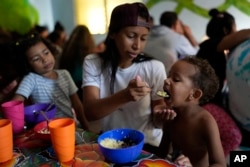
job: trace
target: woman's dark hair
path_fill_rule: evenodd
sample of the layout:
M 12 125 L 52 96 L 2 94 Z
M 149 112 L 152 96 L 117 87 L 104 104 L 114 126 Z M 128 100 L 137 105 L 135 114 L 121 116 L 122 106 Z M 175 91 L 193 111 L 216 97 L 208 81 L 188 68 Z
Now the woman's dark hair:
M 196 67 L 197 71 L 195 75 L 191 76 L 191 78 L 194 84 L 194 86 L 202 90 L 203 94 L 199 102 L 200 105 L 202 105 L 208 102 L 214 97 L 218 90 L 219 86 L 219 81 L 217 75 L 216 75 L 214 70 L 207 60 L 201 58 L 195 57 L 185 57 L 185 58 L 181 60 L 193 65 Z
M 207 25 L 206 32 L 207 36 L 211 38 L 221 38 L 230 33 L 231 32 L 232 32 L 233 27 L 235 24 L 235 18 L 229 13 L 225 11 L 221 11 L 221 12 L 216 9 L 212 9 L 209 11 L 209 15 L 212 17 L 210 21 L 209 21 Z
M 15 54 L 17 58 L 22 65 L 23 66 L 21 70 L 22 70 L 22 74 L 23 76 L 28 74 L 31 71 L 33 71 L 28 61 L 26 54 L 27 50 L 33 46 L 40 42 L 44 43 L 46 46 L 54 56 L 58 52 L 55 46 L 49 41 L 45 39 L 40 37 L 39 34 L 35 33 L 31 33 L 33 34 L 29 34 L 23 38 L 13 43 L 12 45 L 15 52 Z
M 84 57 L 89 54 L 92 53 L 95 47 L 95 43 L 92 35 L 87 27 L 83 25 L 78 25 L 73 31 L 65 44 L 61 57 L 60 64 L 60 68 L 66 69 L 72 72 L 74 68 L 74 66 L 76 62 L 80 62 L 82 64 Z
M 110 91 L 112 95 L 114 93 L 114 89 L 115 77 L 117 71 L 119 60 L 120 58 L 119 53 L 114 40 L 111 37 L 112 34 L 117 33 L 122 29 L 127 26 L 132 26 L 128 24 L 134 24 L 133 20 L 137 21 L 138 17 L 140 17 L 145 20 L 145 26 L 146 24 L 150 25 L 149 21 L 150 17 L 149 13 L 146 7 L 143 3 L 134 3 L 130 4 L 124 4 L 117 7 L 113 11 L 111 17 L 111 23 L 109 27 L 109 31 L 104 43 L 106 47 L 105 51 L 99 54 L 102 60 L 103 60 L 102 67 L 102 71 L 104 71 L 110 64 L 111 66 L 110 83 Z M 153 58 L 142 53 L 135 58 L 133 62 L 137 63 L 150 60 Z M 123 14 L 128 12 L 128 15 Z M 130 16 L 129 12 L 131 12 Z

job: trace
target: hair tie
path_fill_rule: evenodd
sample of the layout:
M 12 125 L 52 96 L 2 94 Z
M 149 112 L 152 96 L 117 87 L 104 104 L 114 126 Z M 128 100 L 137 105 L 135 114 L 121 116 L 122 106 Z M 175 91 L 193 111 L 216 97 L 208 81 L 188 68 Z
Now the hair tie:
M 223 18 L 224 16 L 224 14 L 220 13 L 218 14 L 217 15 L 218 18 Z

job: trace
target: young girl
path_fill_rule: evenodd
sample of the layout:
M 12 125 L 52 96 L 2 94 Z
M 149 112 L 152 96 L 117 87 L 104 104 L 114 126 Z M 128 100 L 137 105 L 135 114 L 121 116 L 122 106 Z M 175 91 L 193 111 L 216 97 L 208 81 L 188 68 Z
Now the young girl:
M 225 85 L 226 77 L 226 67 L 227 57 L 226 52 L 217 50 L 217 47 L 222 39 L 226 36 L 236 31 L 236 25 L 234 16 L 229 13 L 225 11 L 219 11 L 216 9 L 211 9 L 208 14 L 212 17 L 211 18 L 208 23 L 206 29 L 206 34 L 208 38 L 200 44 L 200 48 L 196 56 L 207 60 L 214 69 L 217 76 L 218 76 L 219 82 L 219 89 L 213 99 L 209 100 L 212 102 L 224 108 L 228 107 L 226 102 L 224 89 Z
M 165 99 L 166 104 L 172 108 L 177 113 L 177 117 L 174 120 L 166 122 L 163 127 L 163 136 L 159 148 L 159 156 L 165 158 L 168 154 L 172 155 L 178 151 L 190 158 L 191 164 L 195 167 L 200 167 L 216 165 L 225 167 L 226 165 L 224 154 L 216 121 L 211 114 L 200 106 L 206 102 L 214 96 L 218 89 L 218 80 L 214 71 L 207 61 L 194 57 L 188 57 L 176 62 L 172 67 L 167 78 L 164 82 L 164 90 L 168 93 L 169 97 Z
M 61 55 L 60 64 L 59 68 L 61 69 L 65 69 L 69 71 L 72 77 L 78 88 L 78 95 L 82 100 L 82 92 L 81 88 L 82 80 L 82 66 L 83 60 L 86 56 L 87 55 L 94 52 L 95 46 L 95 42 L 92 35 L 87 27 L 83 25 L 79 25 L 74 28 L 74 29 L 70 35 L 69 38 L 65 44 Z
M 24 77 L 21 82 L 15 94 L 14 99 L 23 101 L 30 98 L 33 103 L 50 103 L 54 102 L 57 108 L 56 117 L 74 117 L 72 110 L 72 107 L 75 111 L 78 121 L 77 122 L 78 126 L 80 126 L 84 129 L 88 129 L 88 124 L 84 112 L 82 104 L 77 94 L 77 88 L 70 75 L 68 71 L 64 70 L 54 70 L 55 60 L 53 54 L 55 49 L 49 42 L 35 34 L 31 34 L 26 38 L 21 41 L 16 43 L 17 53 L 21 59 L 20 58 L 20 63 L 23 63 L 24 67 Z

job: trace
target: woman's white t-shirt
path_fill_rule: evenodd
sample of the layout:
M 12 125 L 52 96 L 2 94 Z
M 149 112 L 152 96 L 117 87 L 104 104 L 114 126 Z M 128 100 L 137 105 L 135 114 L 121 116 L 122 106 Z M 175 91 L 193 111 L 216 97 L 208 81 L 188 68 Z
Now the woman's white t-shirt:
M 142 99 L 138 101 L 132 101 L 122 106 L 117 110 L 113 112 L 107 116 L 95 122 L 96 127 L 92 124 L 93 131 L 104 131 L 116 128 L 131 128 L 139 130 L 143 132 L 145 136 L 145 142 L 155 146 L 159 145 L 162 135 L 162 130 L 154 127 L 151 120 L 151 100 L 156 100 L 160 98 L 156 94 L 157 91 L 163 89 L 164 80 L 166 79 L 166 75 L 165 68 L 162 62 L 156 60 L 147 61 L 138 63 L 133 63 L 130 67 L 123 69 L 119 67 L 116 74 L 116 78 L 114 86 L 114 93 L 126 88 L 131 80 L 136 78 L 137 74 L 141 77 L 143 81 L 147 82 L 149 86 L 152 90 L 150 94 L 146 96 Z M 87 86 L 97 86 L 100 90 L 100 98 L 104 98 L 111 95 L 110 90 L 110 79 L 109 70 L 101 71 L 101 60 L 99 56 L 95 54 L 91 54 L 86 57 L 83 66 L 83 83 L 82 87 Z M 99 112 L 102 112 L 102 109 L 100 108 Z

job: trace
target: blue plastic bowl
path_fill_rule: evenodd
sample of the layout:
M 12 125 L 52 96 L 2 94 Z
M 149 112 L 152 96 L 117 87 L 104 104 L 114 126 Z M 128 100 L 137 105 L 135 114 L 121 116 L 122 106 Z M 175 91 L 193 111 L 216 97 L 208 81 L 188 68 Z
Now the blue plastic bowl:
M 41 122 L 46 120 L 43 115 L 38 112 L 42 110 L 45 111 L 49 105 L 51 104 L 47 103 L 37 103 L 32 105 L 26 106 L 25 105 L 24 110 L 25 122 L 30 125 L 35 125 Z M 45 113 L 49 119 L 51 119 L 55 118 L 56 111 L 56 107 L 54 103 L 47 112 L 45 112 Z
M 104 132 L 98 138 L 98 144 L 101 151 L 104 156 L 108 161 L 118 164 L 122 164 L 130 162 L 136 159 L 140 154 L 144 144 L 144 136 L 142 132 L 132 129 L 120 128 L 122 129 L 116 129 Z M 118 141 L 129 141 L 135 144 L 133 145 L 128 147 L 122 148 L 116 148 L 116 149 L 104 147 L 104 146 L 100 144 L 102 140 L 107 139 L 105 138 L 109 138 L 114 139 Z

